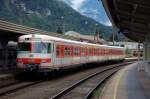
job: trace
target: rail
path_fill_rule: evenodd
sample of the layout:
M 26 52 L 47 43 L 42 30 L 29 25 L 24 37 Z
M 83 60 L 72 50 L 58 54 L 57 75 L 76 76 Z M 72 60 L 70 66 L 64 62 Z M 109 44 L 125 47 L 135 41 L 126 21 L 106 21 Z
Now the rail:
M 108 74 L 109 75 L 105 74 L 107 75 L 102 79 L 101 80 L 94 88 L 90 88 L 92 89 L 84 96 L 84 99 L 89 99 L 89 98 L 95 89 L 105 80 L 118 70 L 120 70 L 117 68 L 121 68 L 119 67 L 125 65 L 132 63 L 133 62 L 129 62 L 127 63 L 119 64 L 119 65 L 109 68 L 106 69 L 102 71 L 99 71 L 93 74 L 88 76 L 88 77 L 85 78 L 80 80 L 80 81 L 77 82 L 67 88 L 63 90 L 59 93 L 58 93 L 55 95 L 49 98 L 50 99 L 58 99 L 64 97 L 66 96 L 64 95 L 66 95 L 70 92 L 77 87 L 78 87 L 82 84 L 87 82 L 85 81 L 89 81 L 88 80 L 93 78 L 94 77 L 101 75 L 104 73 L 109 71 L 110 70 L 114 69 L 115 67 L 116 70 L 113 71 Z

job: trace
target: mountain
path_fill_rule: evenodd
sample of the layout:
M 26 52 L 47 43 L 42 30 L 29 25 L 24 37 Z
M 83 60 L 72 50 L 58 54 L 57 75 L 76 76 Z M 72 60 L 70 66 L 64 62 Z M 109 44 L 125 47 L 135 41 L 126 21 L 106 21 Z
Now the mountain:
M 72 30 L 78 32 L 82 34 L 90 35 L 94 35 L 96 29 L 100 31 L 105 38 L 109 38 L 110 35 L 112 31 L 112 28 L 101 24 L 90 18 L 80 14 L 65 3 L 60 1 L 60 0 L 19 0 L 1 0 L 0 3 L 0 19 L 12 22 L 23 25 L 27 26 L 44 30 L 52 32 L 56 32 L 58 28 L 64 28 L 64 31 L 68 31 Z
M 101 0 L 61 0 L 65 2 L 74 9 L 83 15 L 90 17 L 95 20 L 107 26 L 112 26 L 111 22 L 109 20 L 109 18 L 108 18 L 102 3 Z

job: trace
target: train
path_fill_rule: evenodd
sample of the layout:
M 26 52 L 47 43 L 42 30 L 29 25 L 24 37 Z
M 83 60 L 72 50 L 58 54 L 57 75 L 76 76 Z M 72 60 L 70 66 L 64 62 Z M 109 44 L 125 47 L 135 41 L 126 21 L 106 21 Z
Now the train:
M 60 38 L 47 35 L 35 34 L 30 34 L 28 35 L 23 35 L 18 38 L 18 42 L 17 61 L 17 68 L 20 70 L 26 71 L 30 71 L 47 72 L 55 70 L 59 70 L 71 68 L 79 66 L 81 66 L 84 64 L 96 62 L 115 61 L 120 60 L 124 60 L 125 58 L 125 51 L 123 47 L 112 46 L 96 44 L 71 40 Z

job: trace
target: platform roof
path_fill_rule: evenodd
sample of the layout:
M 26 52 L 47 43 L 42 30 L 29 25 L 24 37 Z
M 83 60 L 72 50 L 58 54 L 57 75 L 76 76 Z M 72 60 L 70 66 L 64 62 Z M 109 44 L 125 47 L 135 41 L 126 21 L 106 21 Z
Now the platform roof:
M 68 39 L 76 40 L 78 39 L 70 36 L 68 36 L 61 34 L 56 33 L 43 30 L 29 27 L 21 25 L 6 21 L 0 20 L 0 38 L 9 38 L 7 37 L 11 38 L 15 38 L 21 35 L 28 34 L 44 34 L 58 37 Z
M 124 35 L 131 39 L 139 42 L 143 42 L 144 41 L 147 34 L 150 33 L 150 0 L 101 0 L 103 4 L 107 14 L 111 21 L 113 25 L 116 25 Z

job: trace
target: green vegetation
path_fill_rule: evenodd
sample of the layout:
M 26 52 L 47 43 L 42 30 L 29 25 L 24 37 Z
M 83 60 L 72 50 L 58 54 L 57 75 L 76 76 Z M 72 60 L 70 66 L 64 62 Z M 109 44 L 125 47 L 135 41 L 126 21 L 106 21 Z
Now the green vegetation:
M 3 20 L 10 21 L 19 24 L 35 28 L 46 30 L 52 32 L 58 32 L 58 28 L 62 28 L 61 29 L 65 27 L 66 28 L 62 30 L 65 31 L 73 30 L 82 34 L 92 35 L 96 34 L 94 33 L 96 28 L 102 32 L 104 37 L 108 39 L 112 31 L 112 28 L 110 27 L 105 26 L 97 22 L 92 19 L 87 17 L 80 14 L 76 11 L 70 7 L 66 4 L 57 0 L 15 0 L 1 0 L 0 5 L 0 19 Z M 97 23 L 97 27 L 96 25 Z

